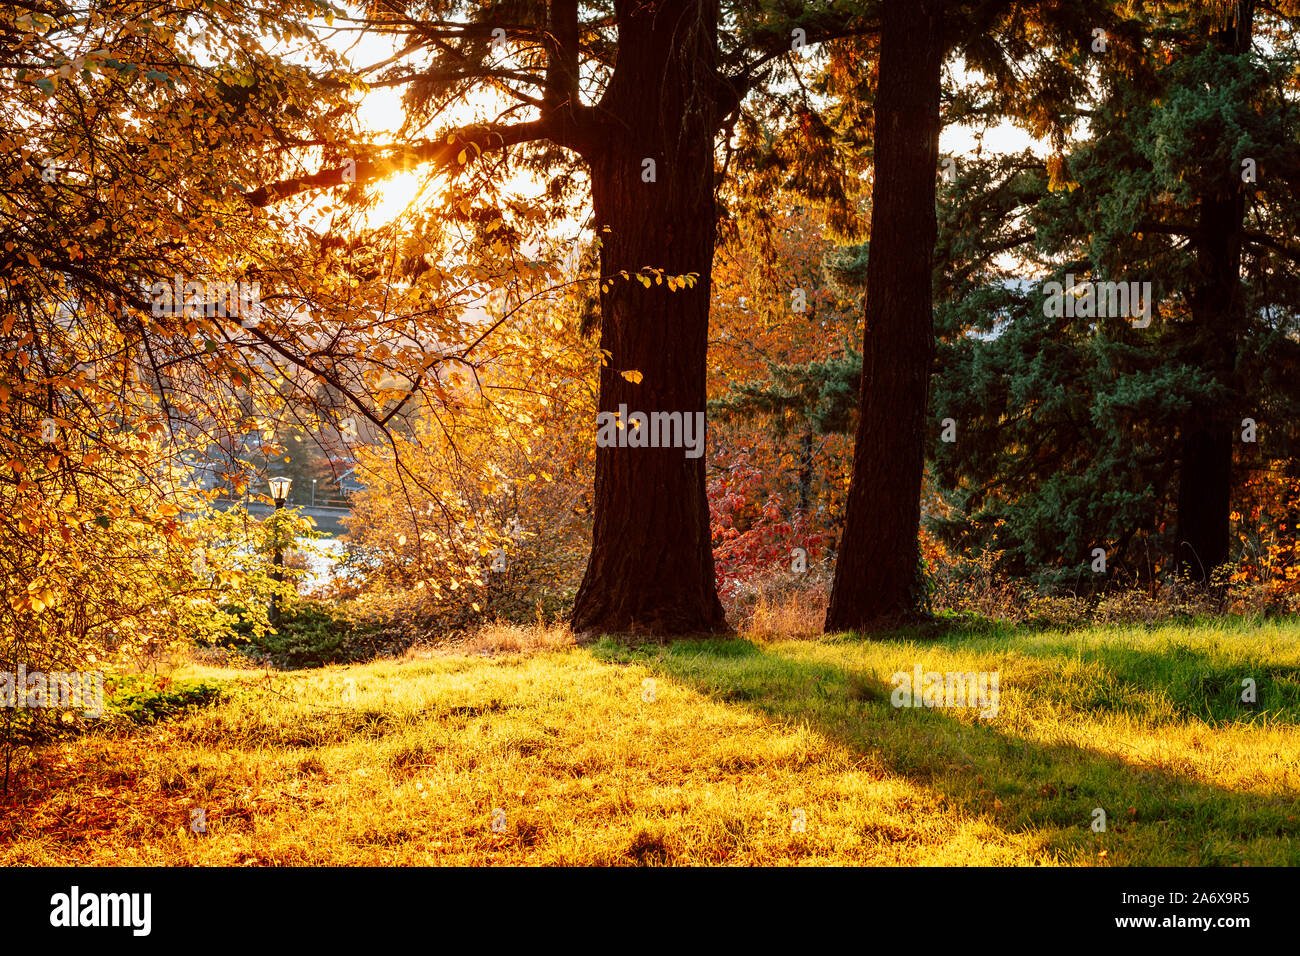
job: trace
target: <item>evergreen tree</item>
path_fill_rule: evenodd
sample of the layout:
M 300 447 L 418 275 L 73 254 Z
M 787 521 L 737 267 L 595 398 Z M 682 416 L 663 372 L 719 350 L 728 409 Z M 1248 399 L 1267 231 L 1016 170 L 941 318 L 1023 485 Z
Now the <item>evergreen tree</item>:
M 1127 60 L 1110 3 L 1090 2 L 1022 4 L 995 0 L 970 6 L 921 1 L 884 3 L 878 72 L 873 108 L 871 249 L 869 253 L 861 408 L 855 443 L 854 467 L 826 629 L 875 629 L 916 616 L 921 609 L 918 542 L 929 378 L 935 347 L 932 304 L 932 267 L 937 230 L 935 201 L 944 63 L 948 52 L 960 51 L 968 66 L 987 76 L 997 109 L 1018 109 L 1027 122 L 1059 133 L 1061 106 L 1086 90 L 1087 41 L 1114 29 L 1114 59 Z
M 1028 156 L 989 160 L 966 170 L 944 218 L 945 249 L 954 259 L 939 311 L 943 342 L 932 419 L 951 417 L 963 423 L 959 442 L 935 444 L 936 475 L 958 506 L 959 518 L 945 529 L 951 538 L 1005 547 L 1014 571 L 1079 572 L 1097 546 L 1139 578 L 1175 570 L 1202 581 L 1229 557 L 1232 501 L 1250 475 L 1294 458 L 1297 354 L 1296 212 L 1295 45 L 1293 15 L 1238 3 L 1218 7 L 1170 5 L 1143 23 L 1146 59 L 1140 70 L 1106 69 L 1087 138 L 1065 158 L 1044 166 Z M 1025 283 L 978 260 L 982 250 L 1018 250 L 1020 269 L 1042 268 L 1049 281 L 1150 281 L 1155 302 L 1149 327 L 1124 316 L 1055 313 L 1041 283 Z M 1256 422 L 1258 442 L 1243 441 L 1245 419 Z

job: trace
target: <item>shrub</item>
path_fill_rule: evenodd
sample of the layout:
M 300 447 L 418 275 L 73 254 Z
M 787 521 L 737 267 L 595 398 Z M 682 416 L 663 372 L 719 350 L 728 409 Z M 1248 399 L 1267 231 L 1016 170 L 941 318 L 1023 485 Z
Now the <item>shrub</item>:
M 792 556 L 795 548 L 804 550 L 803 560 L 807 566 L 826 549 L 833 537 L 829 532 L 813 529 L 803 514 L 796 512 L 786 518 L 781 495 L 774 493 L 761 500 L 762 474 L 741 454 L 709 482 L 707 490 L 710 509 L 713 552 L 719 595 L 728 612 L 745 614 L 743 606 L 780 580 L 782 588 L 797 587 L 808 570 L 794 570 Z
M 283 669 L 294 669 L 357 661 L 374 655 L 382 646 L 375 640 L 377 628 L 373 625 L 359 620 L 344 606 L 313 600 L 298 600 L 283 608 L 275 629 L 259 633 L 251 628 L 244 628 L 240 648 L 247 656 Z
M 165 677 L 147 676 L 124 676 L 112 678 L 105 684 L 105 711 L 111 717 L 120 717 L 137 724 L 150 724 L 185 713 L 190 710 L 210 706 L 219 701 L 223 695 L 221 687 L 216 683 L 200 680 L 176 681 Z

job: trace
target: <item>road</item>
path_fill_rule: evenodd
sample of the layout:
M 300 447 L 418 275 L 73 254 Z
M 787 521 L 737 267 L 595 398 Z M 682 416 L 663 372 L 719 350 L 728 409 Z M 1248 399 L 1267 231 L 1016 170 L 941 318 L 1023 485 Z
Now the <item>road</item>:
M 346 530 L 341 520 L 350 515 L 350 509 L 331 507 L 313 507 L 290 503 L 287 507 L 297 510 L 314 519 L 317 529 L 330 538 L 343 534 Z M 250 500 L 246 505 L 248 514 L 259 517 L 267 515 L 273 510 L 271 506 Z M 216 502 L 217 506 L 225 508 L 230 506 L 231 502 Z

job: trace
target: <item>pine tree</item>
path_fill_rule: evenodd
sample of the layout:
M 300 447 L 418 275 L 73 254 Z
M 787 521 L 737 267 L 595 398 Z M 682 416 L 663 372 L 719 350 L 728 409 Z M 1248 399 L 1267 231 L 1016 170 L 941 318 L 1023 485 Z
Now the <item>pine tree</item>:
M 1295 40 L 1290 18 L 1273 13 L 1259 23 L 1269 42 L 1250 50 L 1251 3 L 1221 9 L 1172 7 L 1141 26 L 1149 38 L 1141 70 L 1107 70 L 1086 141 L 1048 168 L 1028 156 L 992 160 L 971 166 L 945 215 L 945 236 L 965 225 L 966 238 L 945 240 L 956 264 L 940 310 L 943 344 L 932 419 L 955 416 L 964 426 L 960 442 L 936 445 L 936 475 L 959 507 L 960 518 L 947 529 L 953 539 L 1005 547 L 1013 570 L 1079 574 L 1095 546 L 1107 550 L 1109 567 L 1124 566 L 1143 579 L 1168 569 L 1201 581 L 1230 556 L 1229 519 L 1233 495 L 1249 474 L 1295 454 L 1296 368 L 1296 225 L 1297 139 L 1290 106 Z M 979 249 L 1015 249 L 1055 280 L 1151 280 L 1157 305 L 1148 328 L 1136 328 L 1130 318 L 1048 315 L 1041 284 L 1026 284 L 977 264 Z M 1259 422 L 1260 442 L 1242 442 L 1245 418 Z
M 826 629 L 877 629 L 916 616 L 920 609 L 918 538 L 929 379 L 934 348 L 931 273 L 937 229 L 935 203 L 939 135 L 942 129 L 943 65 L 948 51 L 961 51 L 969 67 L 987 76 L 997 109 L 1016 110 L 1040 131 L 1059 132 L 1061 106 L 1086 90 L 1085 61 L 1079 54 L 1096 32 L 1113 26 L 1112 3 L 1092 2 L 1022 4 L 991 2 L 968 7 L 934 2 L 884 3 L 874 113 L 871 248 L 869 252 L 861 410 L 855 444 L 854 467 Z M 1120 31 L 1115 30 L 1115 57 L 1126 61 Z

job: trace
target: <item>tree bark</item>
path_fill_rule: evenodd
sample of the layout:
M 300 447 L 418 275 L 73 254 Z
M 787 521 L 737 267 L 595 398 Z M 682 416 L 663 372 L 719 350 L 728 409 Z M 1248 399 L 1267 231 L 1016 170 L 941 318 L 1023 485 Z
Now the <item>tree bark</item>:
M 1202 197 L 1196 250 L 1201 281 L 1190 300 L 1195 336 L 1186 360 L 1206 370 L 1214 382 L 1223 386 L 1224 396 L 1194 400 L 1184 415 L 1179 438 L 1180 461 L 1177 511 L 1176 558 L 1179 575 L 1200 583 L 1208 582 L 1215 568 L 1228 561 L 1229 549 L 1233 448 L 1239 434 L 1240 412 L 1233 401 L 1235 368 L 1245 316 L 1240 279 L 1244 200 L 1240 194 L 1229 197 Z
M 826 625 L 826 630 L 872 630 L 901 622 L 917 614 L 918 537 L 929 375 L 933 358 L 932 261 L 937 229 L 935 204 L 940 118 L 943 0 L 885 0 L 882 17 L 879 78 L 875 104 L 875 141 L 871 236 L 867 274 L 861 413 L 856 433 L 853 472 Z
M 1218 410 L 1196 404 L 1188 414 L 1180 440 L 1181 459 L 1177 509 L 1177 560 L 1180 574 L 1197 583 L 1208 582 L 1214 570 L 1227 561 L 1229 554 L 1229 524 L 1233 435 L 1232 423 L 1224 420 Z
M 713 138 L 718 122 L 716 3 L 693 0 L 664 0 L 620 11 L 618 68 L 597 111 L 602 123 L 598 148 L 588 156 L 602 275 L 600 342 L 608 363 L 601 369 L 598 407 L 601 412 L 681 412 L 684 416 L 705 413 L 708 316 L 715 228 Z M 727 628 L 717 593 L 705 483 L 705 457 L 687 457 L 687 448 L 597 447 L 592 551 L 573 611 L 572 626 L 579 632 L 709 633 Z M 651 278 L 649 288 L 619 272 L 637 273 L 647 267 L 665 270 L 667 275 L 697 274 L 693 288 L 673 290 Z M 623 373 L 640 372 L 638 383 Z
M 1190 299 L 1194 332 L 1187 360 L 1206 370 L 1223 389 L 1223 397 L 1194 400 L 1184 416 L 1179 438 L 1180 457 L 1175 558 L 1178 574 L 1198 583 L 1209 582 L 1214 570 L 1229 559 L 1233 451 L 1242 418 L 1234 401 L 1237 356 L 1247 320 L 1240 275 L 1245 223 L 1245 191 L 1236 170 L 1227 173 L 1218 191 L 1200 196 L 1197 228 L 1194 239 L 1199 279 Z M 1250 47 L 1254 3 L 1238 2 L 1233 9 L 1231 29 L 1216 34 L 1223 52 L 1240 54 Z

